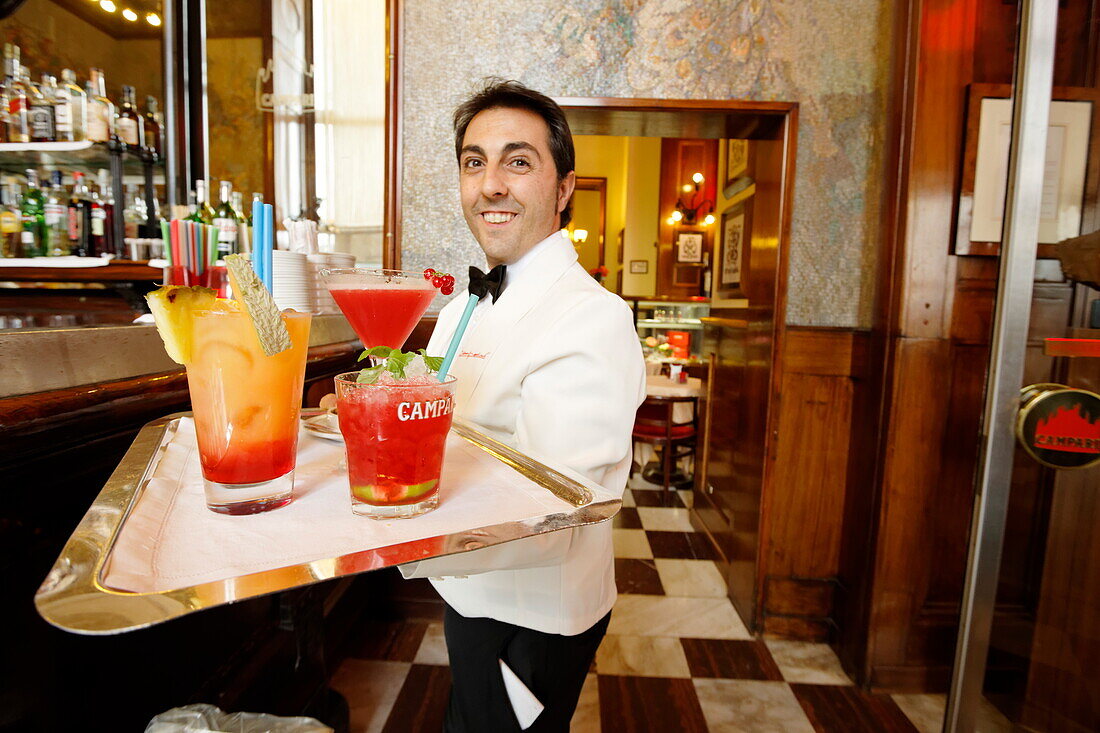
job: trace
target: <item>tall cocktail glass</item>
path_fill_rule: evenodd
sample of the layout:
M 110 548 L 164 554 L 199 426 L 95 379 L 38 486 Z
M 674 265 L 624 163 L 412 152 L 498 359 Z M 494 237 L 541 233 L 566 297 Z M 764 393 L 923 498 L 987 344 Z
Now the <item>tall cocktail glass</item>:
M 451 425 L 453 412 L 454 377 L 441 382 L 433 375 L 393 383 L 386 377 L 373 384 L 357 383 L 358 371 L 336 376 L 339 426 L 345 440 L 352 507 L 355 513 L 381 519 L 412 517 L 434 509 L 438 504 L 439 483 L 447 435 Z
M 367 349 L 376 346 L 385 346 L 396 349 L 401 348 L 431 303 L 437 291 L 432 284 L 418 272 L 363 268 L 321 269 L 322 278 L 337 304 Z
M 192 361 L 186 366 L 208 508 L 223 514 L 252 514 L 282 507 L 291 501 L 305 366 L 311 319 L 309 313 L 285 312 L 281 315 L 290 335 L 293 347 L 273 356 L 266 356 L 248 314 L 242 310 L 212 310 L 195 312 Z

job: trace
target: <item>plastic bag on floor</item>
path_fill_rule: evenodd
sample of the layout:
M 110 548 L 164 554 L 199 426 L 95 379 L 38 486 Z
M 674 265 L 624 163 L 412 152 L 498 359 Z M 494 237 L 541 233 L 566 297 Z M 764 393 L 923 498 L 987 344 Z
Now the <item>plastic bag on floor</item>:
M 243 712 L 237 713 L 227 713 L 210 704 L 192 704 L 167 711 L 154 717 L 146 727 L 145 733 L 333 733 L 333 729 L 310 717 L 279 717 L 267 714 Z

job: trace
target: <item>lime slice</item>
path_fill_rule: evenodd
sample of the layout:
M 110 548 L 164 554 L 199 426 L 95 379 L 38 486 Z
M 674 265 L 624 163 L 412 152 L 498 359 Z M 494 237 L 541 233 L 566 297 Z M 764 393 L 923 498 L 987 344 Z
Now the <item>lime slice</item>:
M 428 493 L 437 486 L 438 481 L 436 478 L 422 483 L 408 486 L 405 499 L 414 498 Z
M 234 254 L 225 257 L 225 263 L 228 269 L 234 294 L 245 306 L 265 354 L 270 357 L 292 347 L 290 336 L 279 309 L 271 295 L 256 274 L 249 262 L 242 255 Z

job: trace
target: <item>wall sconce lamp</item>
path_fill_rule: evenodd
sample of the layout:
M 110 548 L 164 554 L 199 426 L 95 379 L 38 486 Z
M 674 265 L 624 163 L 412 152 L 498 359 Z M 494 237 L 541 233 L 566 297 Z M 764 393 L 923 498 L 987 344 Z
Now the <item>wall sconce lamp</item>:
M 682 222 L 686 225 L 692 226 L 700 223 L 705 226 L 713 224 L 715 220 L 713 213 L 714 203 L 708 199 L 700 200 L 700 187 L 705 179 L 701 173 L 697 172 L 692 176 L 692 183 L 682 185 L 682 194 L 677 201 L 675 209 L 666 220 L 667 224 L 674 225 Z M 686 204 L 684 198 L 687 193 L 692 195 Z M 701 223 L 698 219 L 703 216 Z
M 588 235 L 588 231 L 584 229 L 574 229 L 571 234 L 571 237 L 574 242 L 580 244 L 586 242 Z

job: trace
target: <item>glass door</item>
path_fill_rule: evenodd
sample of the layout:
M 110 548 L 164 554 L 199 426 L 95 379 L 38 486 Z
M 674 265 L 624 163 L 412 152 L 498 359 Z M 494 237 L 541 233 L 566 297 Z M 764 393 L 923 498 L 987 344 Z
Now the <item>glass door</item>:
M 1020 3 L 1014 85 L 1008 98 L 991 95 L 970 106 L 980 117 L 971 227 L 1000 228 L 997 297 L 986 386 L 981 452 L 957 650 L 945 724 L 946 731 L 1022 730 L 1079 732 L 1100 730 L 1100 677 L 1094 669 L 1100 646 L 1100 402 L 1100 215 L 1096 202 L 1100 161 L 1100 107 L 1096 53 L 1073 53 L 1078 34 L 1055 28 L 1060 15 L 1057 0 L 1025 0 Z M 999 185 L 1004 186 L 1003 209 L 979 210 L 984 198 L 1001 204 Z

